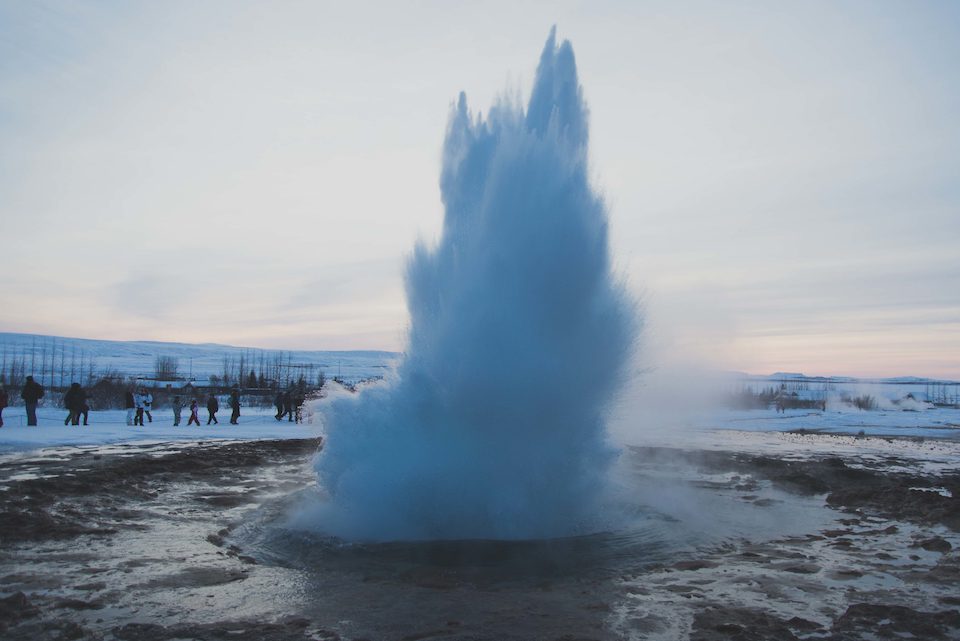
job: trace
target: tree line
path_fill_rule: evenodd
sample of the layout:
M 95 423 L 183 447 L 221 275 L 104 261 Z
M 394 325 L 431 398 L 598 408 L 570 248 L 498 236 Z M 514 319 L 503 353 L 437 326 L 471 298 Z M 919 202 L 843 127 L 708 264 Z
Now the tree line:
M 165 355 L 155 356 L 152 371 L 146 368 L 138 374 L 123 373 L 115 369 L 98 367 L 97 360 L 93 353 L 78 347 L 72 341 L 59 341 L 55 338 L 46 339 L 37 337 L 28 345 L 13 346 L 4 344 L 0 347 L 0 385 L 11 388 L 21 388 L 29 375 L 50 391 L 64 391 L 74 382 L 91 389 L 107 381 L 124 386 L 136 384 L 136 380 L 151 379 L 158 381 L 186 381 L 193 378 L 192 365 L 187 372 L 177 357 Z M 251 390 L 279 390 L 296 386 L 302 388 L 322 388 L 326 380 L 324 368 L 312 363 L 297 363 L 290 352 L 268 352 L 260 350 L 243 350 L 233 354 L 225 354 L 218 372 L 206 375 L 210 384 L 203 387 L 222 388 L 239 387 Z

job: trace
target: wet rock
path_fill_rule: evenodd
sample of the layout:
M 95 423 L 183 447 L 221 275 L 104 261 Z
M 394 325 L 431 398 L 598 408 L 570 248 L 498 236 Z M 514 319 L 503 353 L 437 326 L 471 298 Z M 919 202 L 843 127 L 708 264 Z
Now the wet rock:
M 58 641 L 74 641 L 78 639 L 82 639 L 87 636 L 87 631 L 81 625 L 72 622 L 64 625 L 61 629 L 58 637 Z
M 207 587 L 225 584 L 246 579 L 247 575 L 243 572 L 235 570 L 212 567 L 195 567 L 186 569 L 178 573 L 150 580 L 143 586 L 151 588 L 186 588 Z
M 772 480 L 776 484 L 788 490 L 803 494 L 822 494 L 829 491 L 830 486 L 820 478 L 809 473 L 801 471 L 794 471 L 775 476 Z
M 821 624 L 798 617 L 794 617 L 785 622 L 792 630 L 796 630 L 802 632 L 814 632 L 822 629 Z
M 320 441 L 316 439 L 230 443 L 218 447 L 186 449 L 158 456 L 148 454 L 103 457 L 81 454 L 69 460 L 51 464 L 50 478 L 34 478 L 11 482 L 0 496 L 0 539 L 7 543 L 71 539 L 83 535 L 110 536 L 122 529 L 143 527 L 131 521 L 143 519 L 142 511 L 119 508 L 116 503 L 141 502 L 159 497 L 163 482 L 172 478 L 218 479 L 226 469 L 233 474 L 239 469 L 261 466 L 271 461 L 295 456 L 305 459 L 317 451 Z M 212 503 L 229 507 L 250 503 L 252 493 L 220 493 L 211 495 Z
M 118 628 L 113 629 L 114 636 L 122 641 L 160 641 L 169 638 L 166 633 L 167 629 L 163 626 L 157 624 L 141 623 L 130 623 Z
M 101 609 L 105 606 L 103 603 L 96 601 L 85 601 L 77 599 L 62 599 L 56 602 L 55 607 L 60 608 L 64 608 L 76 610 L 92 610 Z
M 918 611 L 908 607 L 895 605 L 858 603 L 850 606 L 833 624 L 831 640 L 842 641 L 851 641 L 868 637 L 876 637 L 885 639 L 908 638 L 922 639 L 928 641 L 952 640 L 960 637 L 960 612 L 955 610 L 940 612 L 928 612 Z
M 690 641 L 766 641 L 774 639 L 781 641 L 795 641 L 797 637 L 787 622 L 765 612 L 743 608 L 724 608 L 714 607 L 695 613 L 692 632 Z
M 692 560 L 688 561 L 681 561 L 676 563 L 671 567 L 676 570 L 683 571 L 694 571 L 704 569 L 714 568 L 718 566 L 716 562 L 704 560 Z
M 127 624 L 112 631 L 115 638 L 121 641 L 169 641 L 187 639 L 198 641 L 220 641 L 224 639 L 235 641 L 339 641 L 341 637 L 335 632 L 324 629 L 309 631 L 310 622 L 302 617 L 292 617 L 276 623 L 267 623 L 251 621 L 238 621 L 179 625 L 170 627 L 154 624 Z
M 38 608 L 32 604 L 23 592 L 17 592 L 6 598 L 0 599 L 0 631 L 5 630 L 7 626 L 20 622 L 21 620 L 37 616 L 40 612 Z
M 224 539 L 220 535 L 211 534 L 206 537 L 207 541 L 214 545 L 218 547 L 222 547 L 225 543 Z
M 797 563 L 783 566 L 779 568 L 780 570 L 797 574 L 816 574 L 821 570 L 820 566 L 810 563 Z
M 863 572 L 856 570 L 847 568 L 843 568 L 834 571 L 830 573 L 831 578 L 838 580 L 851 580 L 859 578 L 863 576 Z
M 952 544 L 941 537 L 936 536 L 934 537 L 917 542 L 911 547 L 919 547 L 928 551 L 944 553 L 949 552 L 952 548 Z

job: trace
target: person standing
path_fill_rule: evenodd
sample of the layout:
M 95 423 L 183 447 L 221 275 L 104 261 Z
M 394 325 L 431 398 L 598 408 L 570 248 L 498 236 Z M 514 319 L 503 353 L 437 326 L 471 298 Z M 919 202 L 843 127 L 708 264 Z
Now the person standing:
M 179 395 L 173 397 L 172 405 L 174 416 L 174 426 L 179 426 L 181 421 L 181 414 L 184 404 Z
M 85 393 L 78 382 L 73 382 L 70 388 L 64 397 L 64 405 L 68 411 L 68 415 L 64 422 L 64 425 L 72 424 L 76 427 L 79 423 L 79 419 L 85 400 Z
M 208 398 L 207 403 L 208 414 L 209 414 L 207 425 L 211 423 L 218 424 L 218 421 L 216 417 L 216 413 L 219 409 L 219 404 L 217 399 L 215 395 L 211 393 Z
M 87 396 L 84 392 L 84 400 L 81 405 L 80 410 L 80 414 L 83 419 L 83 425 L 86 426 L 88 425 L 88 416 L 90 407 L 87 401 Z
M 134 424 L 134 415 L 136 406 L 133 392 L 129 388 L 125 393 L 125 408 L 127 413 L 126 416 L 126 423 L 128 426 Z
M 305 400 L 304 396 L 298 393 L 294 398 L 295 412 L 295 423 L 302 423 L 302 411 Z
M 196 399 L 192 399 L 190 406 L 190 410 L 191 414 L 188 420 L 188 426 L 195 423 L 198 427 L 200 423 L 198 415 L 199 409 L 199 405 Z
M 0 386 L 0 428 L 4 427 L 3 426 L 2 412 L 7 406 L 9 401 L 8 394 L 6 390 L 3 386 Z
M 21 391 L 21 397 L 24 401 L 28 423 L 28 426 L 37 426 L 37 418 L 36 411 L 38 402 L 44 395 L 44 390 L 42 386 L 34 381 L 33 376 L 27 376 L 26 381 Z
M 143 426 L 144 402 L 144 397 L 142 389 L 138 389 L 134 394 L 135 413 L 134 422 L 134 426 L 138 425 Z
M 234 388 L 231 393 L 230 398 L 230 404 L 232 412 L 231 415 L 230 423 L 234 425 L 238 425 L 238 420 L 240 416 L 240 393 L 238 388 Z
M 275 418 L 277 421 L 281 421 L 283 417 L 284 413 L 284 393 L 279 390 L 275 398 L 275 404 L 277 411 Z
M 146 390 L 143 396 L 143 405 L 144 413 L 146 414 L 148 421 L 152 423 L 152 417 L 151 413 L 153 400 L 152 393 Z M 141 415 L 141 425 L 143 425 L 143 418 Z
M 294 410 L 293 405 L 293 400 L 290 391 L 286 391 L 283 396 L 283 405 L 284 415 L 288 416 L 288 421 L 291 422 L 294 420 L 293 415 Z

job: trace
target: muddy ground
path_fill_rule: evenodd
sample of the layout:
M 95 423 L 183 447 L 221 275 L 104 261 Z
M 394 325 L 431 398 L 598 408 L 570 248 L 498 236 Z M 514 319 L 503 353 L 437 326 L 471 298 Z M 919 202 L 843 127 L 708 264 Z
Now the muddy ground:
M 812 522 L 808 531 L 773 538 L 761 533 L 712 541 L 667 558 L 619 565 L 617 572 L 557 574 L 531 582 L 489 579 L 435 564 L 369 567 L 368 560 L 351 551 L 318 570 L 279 560 L 237 533 L 256 515 L 313 483 L 308 463 L 320 445 L 312 440 L 122 446 L 51 451 L 0 460 L 0 633 L 3 639 L 96 639 L 134 641 L 189 639 L 392 639 L 410 641 L 421 639 L 695 639 L 704 641 L 770 639 L 960 639 L 960 471 L 947 465 L 932 472 L 920 461 L 894 457 L 781 456 L 672 448 L 634 448 L 628 453 L 637 481 L 664 475 L 755 511 L 762 518 L 778 501 L 781 506 L 819 504 L 827 519 Z

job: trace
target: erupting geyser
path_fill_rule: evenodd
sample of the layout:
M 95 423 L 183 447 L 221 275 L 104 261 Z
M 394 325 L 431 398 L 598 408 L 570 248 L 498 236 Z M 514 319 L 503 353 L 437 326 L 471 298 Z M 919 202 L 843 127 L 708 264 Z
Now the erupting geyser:
M 605 417 L 625 374 L 637 326 L 634 306 L 610 269 L 605 205 L 588 183 L 587 117 L 570 42 L 557 46 L 553 30 L 542 53 L 528 109 L 501 100 L 484 119 L 469 113 L 463 93 L 453 109 L 444 145 L 441 187 L 445 213 L 442 237 L 435 249 L 418 244 L 407 267 L 406 286 L 411 322 L 407 350 L 392 384 L 369 389 L 358 397 L 333 401 L 325 411 L 326 442 L 315 468 L 330 499 L 314 517 L 323 531 L 351 540 L 546 538 L 582 533 L 598 526 L 596 511 L 614 451 L 605 438 Z

